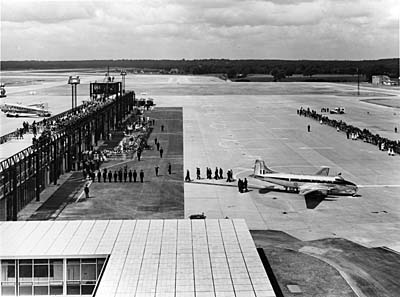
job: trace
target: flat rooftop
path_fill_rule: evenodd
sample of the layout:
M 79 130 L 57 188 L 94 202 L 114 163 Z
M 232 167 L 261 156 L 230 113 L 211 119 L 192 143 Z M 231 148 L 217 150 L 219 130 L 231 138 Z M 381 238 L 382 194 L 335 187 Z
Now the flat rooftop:
M 34 221 L 4 222 L 0 223 L 0 260 L 27 259 L 63 259 L 93 257 L 109 257 L 104 269 L 95 294 L 96 297 L 123 296 L 177 296 L 252 297 L 271 297 L 275 295 L 246 224 L 243 219 L 197 220 L 97 220 L 75 221 Z

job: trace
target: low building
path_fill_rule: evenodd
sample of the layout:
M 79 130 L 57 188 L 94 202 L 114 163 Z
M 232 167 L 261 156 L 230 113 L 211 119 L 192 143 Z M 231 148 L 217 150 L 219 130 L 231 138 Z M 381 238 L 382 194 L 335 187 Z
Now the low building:
M 396 83 L 396 82 L 391 80 L 389 76 L 385 75 L 376 75 L 372 76 L 372 84 L 375 85 L 395 85 Z
M 171 68 L 169 72 L 169 74 L 179 74 L 180 72 L 178 68 Z
M 0 235 L 1 295 L 73 295 L 77 296 L 88 295 L 110 297 L 130 296 L 197 297 L 201 296 L 228 297 L 270 297 L 275 295 L 246 224 L 243 219 L 199 220 L 185 220 L 106 220 L 64 221 L 21 221 L 0 223 Z

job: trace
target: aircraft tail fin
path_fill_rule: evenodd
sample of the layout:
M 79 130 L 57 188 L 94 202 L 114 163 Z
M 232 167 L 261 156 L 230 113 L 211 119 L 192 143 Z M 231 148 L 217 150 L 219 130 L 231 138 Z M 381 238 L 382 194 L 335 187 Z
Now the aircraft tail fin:
M 324 167 L 322 168 L 315 173 L 315 175 L 324 176 L 328 176 L 329 174 L 329 172 L 330 168 L 328 167 Z
M 254 170 L 254 175 L 259 175 L 271 173 L 274 173 L 274 171 L 270 169 L 266 166 L 264 161 L 262 160 L 257 160 L 255 161 Z

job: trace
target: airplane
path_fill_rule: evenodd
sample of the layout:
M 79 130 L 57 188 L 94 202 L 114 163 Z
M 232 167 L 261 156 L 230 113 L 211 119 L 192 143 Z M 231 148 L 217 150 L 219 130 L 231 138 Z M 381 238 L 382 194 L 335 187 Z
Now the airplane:
M 47 117 L 51 116 L 51 114 L 48 109 L 47 104 L 43 103 L 27 105 L 24 105 L 20 103 L 4 103 L 4 104 L 0 106 L 0 110 L 5 113 L 7 117 L 31 116 Z
M 335 108 L 330 110 L 330 114 L 344 114 L 345 112 L 345 111 L 344 107 L 337 107 Z
M 316 208 L 314 207 L 308 207 L 308 203 L 307 198 L 313 198 L 312 196 L 322 198 L 319 202 L 320 202 L 326 197 L 330 195 L 340 195 L 355 196 L 358 189 L 357 185 L 343 178 L 340 174 L 336 176 L 328 176 L 329 172 L 329 167 L 324 167 L 313 175 L 296 174 L 282 173 L 274 171 L 268 168 L 263 160 L 255 160 L 254 172 L 251 177 L 271 183 L 283 186 L 287 190 L 297 192 L 306 198 L 306 203 L 308 208 Z

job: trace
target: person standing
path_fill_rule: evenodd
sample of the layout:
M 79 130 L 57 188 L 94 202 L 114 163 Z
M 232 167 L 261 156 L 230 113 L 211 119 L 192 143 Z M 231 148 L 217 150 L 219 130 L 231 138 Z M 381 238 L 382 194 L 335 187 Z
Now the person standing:
M 161 125 L 161 131 L 164 131 L 164 125 Z
M 219 178 L 222 179 L 223 179 L 223 170 L 221 167 L 219 170 Z
M 218 180 L 219 178 L 219 174 L 218 167 L 216 167 L 214 177 L 215 180 Z
M 103 175 L 102 173 L 103 177 L 103 182 L 106 182 L 107 178 L 107 170 L 106 167 L 103 171 Z
M 231 172 L 229 169 L 227 172 L 227 178 L 226 182 L 231 182 Z
M 160 143 L 158 142 L 156 143 L 157 149 L 158 152 L 160 148 Z
M 241 194 L 243 192 L 242 185 L 242 181 L 239 177 L 238 182 L 238 190 Z
M 133 175 L 133 179 L 136 184 L 137 177 L 137 173 L 135 169 L 134 168 Z
M 171 174 L 172 172 L 172 167 L 171 163 L 168 163 L 168 174 Z
M 198 166 L 196 169 L 196 176 L 198 177 L 196 177 L 199 181 L 201 179 L 200 174 L 200 169 Z
M 156 176 L 158 176 L 159 170 L 159 166 L 157 166 L 159 165 L 155 166 L 155 172 Z
M 114 179 L 114 182 L 117 182 L 118 176 L 118 174 L 116 170 L 115 170 L 113 175 Z
M 139 149 L 137 152 L 137 158 L 139 162 L 141 157 L 141 152 Z
M 123 172 L 122 174 L 122 169 L 120 168 L 118 172 L 118 178 L 119 182 L 122 182 Z
M 110 169 L 108 172 L 108 179 L 111 184 L 112 181 L 112 172 Z
M 244 178 L 243 185 L 244 191 L 247 192 L 248 192 L 248 183 L 247 178 Z
M 128 174 L 129 180 L 129 182 L 132 182 L 132 178 L 133 174 L 131 169 L 130 169 Z
M 126 168 L 125 167 L 123 176 L 124 178 L 124 182 L 128 181 L 127 180 L 128 173 Z
M 162 158 L 163 154 L 164 151 L 162 147 L 161 147 L 159 151 L 160 155 L 160 158 Z
M 156 139 L 155 137 L 154 142 L 157 146 L 158 140 L 157 142 L 157 138 Z
M 312 131 L 311 130 L 311 128 L 309 124 L 307 127 L 308 132 Z
M 189 170 L 187 170 L 185 180 L 185 182 L 190 182 L 191 181 L 190 176 L 190 174 Z
M 99 169 L 97 173 L 98 182 L 100 183 L 101 181 L 101 172 Z
M 143 183 L 144 177 L 144 171 L 142 170 L 140 170 L 140 182 Z
M 84 191 L 86 199 L 89 198 L 89 188 L 87 184 L 86 184 L 84 188 Z

